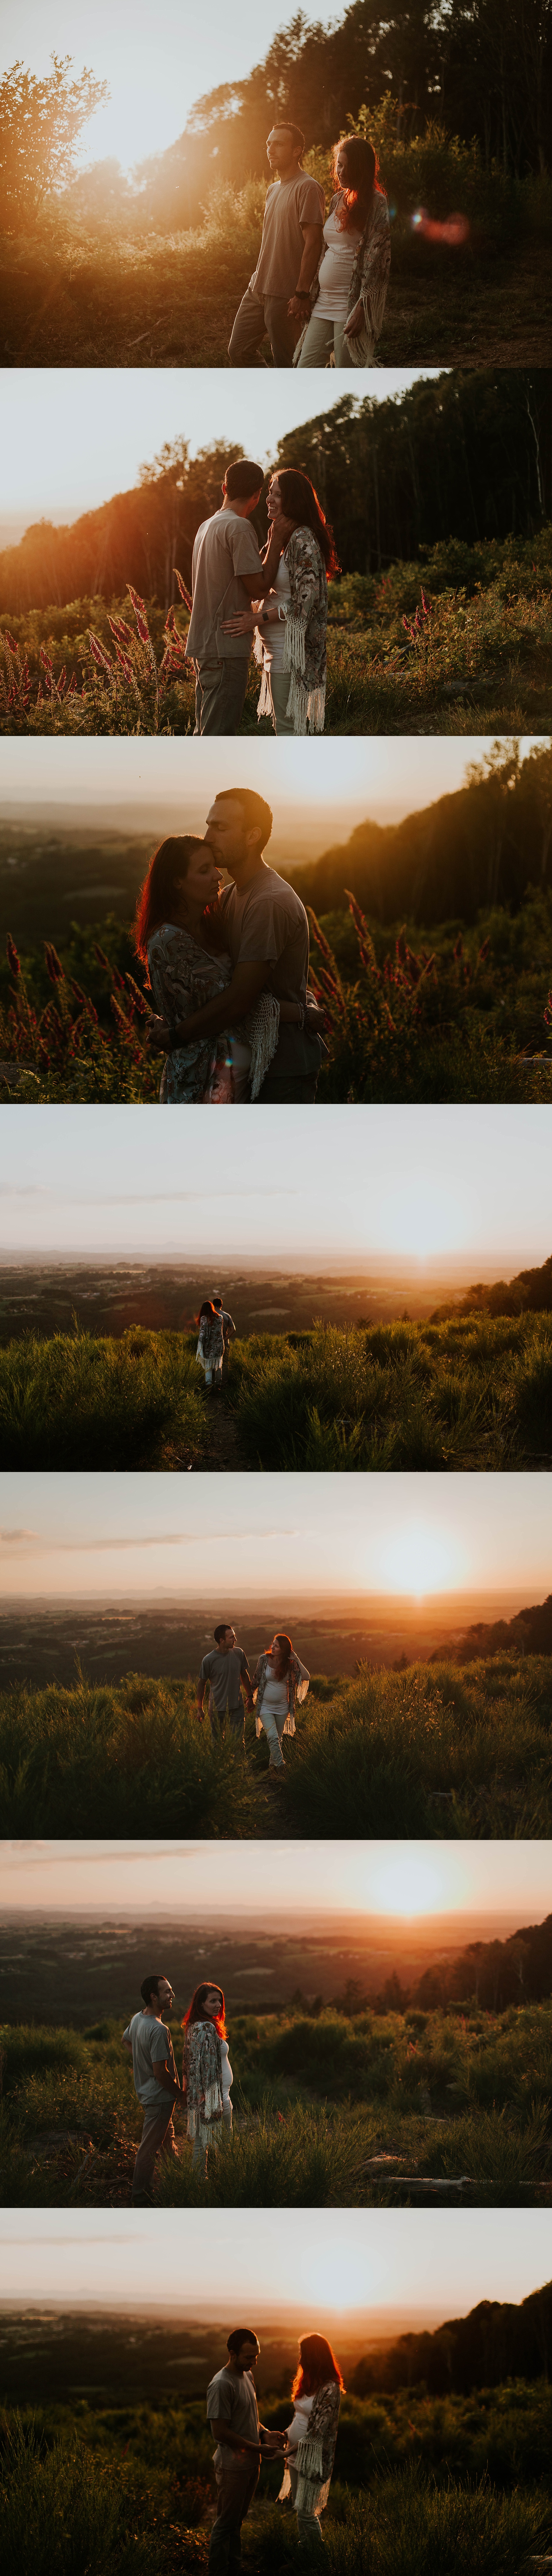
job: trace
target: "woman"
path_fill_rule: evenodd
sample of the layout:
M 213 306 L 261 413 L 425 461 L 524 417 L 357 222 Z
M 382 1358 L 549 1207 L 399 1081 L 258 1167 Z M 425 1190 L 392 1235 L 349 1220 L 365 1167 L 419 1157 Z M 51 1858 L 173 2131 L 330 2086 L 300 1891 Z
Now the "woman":
M 185 835 L 166 838 L 154 853 L 138 901 L 134 930 L 134 949 L 147 967 L 148 979 L 160 1017 L 152 1016 L 151 1035 L 169 1049 L 162 1077 L 160 1095 L 161 1102 L 230 1102 L 256 1099 L 277 1044 L 280 1017 L 300 1016 L 294 1004 L 279 1005 L 271 994 L 263 992 L 251 1012 L 231 1030 L 176 1041 L 179 1024 L 201 1010 L 230 984 L 234 971 L 219 911 L 221 874 L 209 846 L 197 836 Z
M 264 1729 L 270 1745 L 269 1778 L 281 1773 L 285 1767 L 281 1746 L 283 1736 L 293 1736 L 295 1732 L 295 1703 L 301 1705 L 306 1697 L 311 1677 L 293 1649 L 291 1639 L 283 1631 L 274 1635 L 271 1646 L 260 1654 L 253 1679 L 253 1700 L 256 1710 L 256 1733 L 258 1739 Z
M 221 1389 L 225 1341 L 222 1311 L 217 1303 L 211 1300 L 206 1300 L 202 1303 L 198 1319 L 198 1341 L 196 1353 L 196 1363 L 204 1367 L 206 1387 L 211 1387 L 214 1381 L 216 1391 Z
M 333 172 L 335 188 L 323 233 L 323 252 L 311 289 L 312 315 L 295 349 L 294 366 L 315 368 L 333 361 L 335 367 L 371 365 L 382 328 L 390 265 L 390 227 L 387 197 L 379 185 L 377 157 L 372 146 L 361 137 L 352 137 L 335 147 Z
M 232 2077 L 225 2026 L 225 1996 L 220 1987 L 207 1983 L 197 1986 L 182 2025 L 185 2034 L 182 2079 L 187 2101 L 187 2135 L 193 2143 L 192 2166 L 203 2160 L 203 2171 L 207 2171 L 208 2146 L 218 2147 L 223 2125 L 232 2133 L 232 2106 L 230 2096 Z
M 224 622 L 224 631 L 234 635 L 256 632 L 255 656 L 264 670 L 257 710 L 258 717 L 271 713 L 275 735 L 303 735 L 323 732 L 325 711 L 327 603 L 328 580 L 340 570 L 334 540 L 310 479 L 303 471 L 284 467 L 271 477 L 267 501 L 270 534 L 262 561 L 266 585 L 264 598 L 251 604 L 251 608 Z
M 286 2467 L 279 2497 L 282 2501 L 290 2495 L 297 2514 L 298 2539 L 316 2550 L 323 2545 L 319 2517 L 327 2502 L 334 2458 L 341 2397 L 344 2387 L 341 2371 L 328 2341 L 322 2334 L 312 2333 L 301 2338 L 299 2344 L 299 2366 L 293 2384 L 294 2416 L 287 2430 Z

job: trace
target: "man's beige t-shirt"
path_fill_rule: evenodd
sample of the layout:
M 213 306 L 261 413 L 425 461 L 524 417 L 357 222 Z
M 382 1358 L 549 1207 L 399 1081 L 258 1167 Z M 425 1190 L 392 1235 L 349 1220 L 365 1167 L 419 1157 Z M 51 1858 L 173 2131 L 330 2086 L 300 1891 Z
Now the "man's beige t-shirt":
M 325 196 L 322 186 L 307 174 L 301 173 L 287 181 L 277 181 L 269 187 L 266 198 L 261 247 L 257 267 L 250 281 L 250 288 L 259 297 L 289 298 L 295 292 L 304 249 L 303 227 L 315 225 L 323 227 L 325 212 Z
M 309 937 L 307 916 L 298 894 L 277 873 L 261 861 L 256 876 L 242 892 L 234 885 L 223 887 L 220 900 L 223 920 L 233 964 L 267 961 L 266 988 L 278 998 L 305 1003 L 309 960 Z
M 193 607 L 186 648 L 186 655 L 200 664 L 226 658 L 248 660 L 253 637 L 222 634 L 222 620 L 249 608 L 250 601 L 239 575 L 243 574 L 258 579 L 260 597 L 263 589 L 263 576 L 258 541 L 250 521 L 227 509 L 221 509 L 201 524 L 194 542 L 192 570 Z

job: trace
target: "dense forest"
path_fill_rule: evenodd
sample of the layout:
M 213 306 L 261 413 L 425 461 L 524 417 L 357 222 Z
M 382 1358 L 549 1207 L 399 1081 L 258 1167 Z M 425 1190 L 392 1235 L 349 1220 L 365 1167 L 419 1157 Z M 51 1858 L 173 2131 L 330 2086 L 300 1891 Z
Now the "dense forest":
M 168 152 L 143 164 L 137 174 L 154 221 L 168 224 L 193 222 L 198 193 L 205 199 L 206 163 L 216 186 L 225 178 L 240 186 L 248 174 L 266 171 L 266 137 L 274 118 L 291 117 L 304 130 L 307 147 L 332 144 L 350 120 L 355 124 L 364 105 L 373 116 L 382 100 L 393 99 L 397 141 L 408 142 L 433 121 L 470 145 L 475 138 L 486 170 L 494 159 L 506 179 L 543 174 L 549 166 L 552 147 L 552 21 L 547 0 L 487 0 L 423 0 L 413 9 L 408 0 L 382 13 L 375 0 L 353 0 L 339 23 L 326 27 L 309 21 L 300 8 L 245 80 L 218 85 L 196 102 L 184 133 Z
M 430 2012 L 440 2008 L 472 2006 L 494 2014 L 511 2006 L 541 2001 L 552 1993 L 552 1914 L 540 1925 L 521 1928 L 505 1940 L 475 1941 L 451 1959 L 438 1958 L 424 1970 L 415 1987 L 405 1988 L 394 1970 L 378 1994 L 352 2001 L 352 1988 L 346 1998 L 334 1999 L 343 2011 L 344 2003 L 352 2013 L 368 2008 L 378 2013 Z M 429 1661 L 443 1662 L 443 1646 Z
M 333 844 L 316 862 L 289 872 L 304 901 L 320 916 L 343 906 L 345 888 L 349 889 L 375 923 L 392 924 L 406 914 L 410 922 L 427 927 L 457 918 L 469 926 L 485 906 L 507 905 L 515 913 L 530 886 L 546 888 L 552 880 L 552 747 L 536 745 L 523 761 L 515 741 L 507 749 L 499 742 L 483 762 L 472 765 L 462 788 L 405 817 L 395 825 L 383 826 L 369 818 L 356 827 L 346 844 Z
M 311 476 L 334 529 L 343 572 L 367 576 L 366 608 L 377 604 L 376 580 L 385 581 L 386 567 L 395 560 L 424 562 L 424 549 L 449 548 L 449 558 L 434 570 L 440 586 L 489 581 L 496 570 L 491 545 L 512 538 L 518 549 L 529 546 L 525 575 L 530 591 L 540 579 L 530 551 L 552 517 L 552 370 L 479 370 L 453 370 L 432 380 L 420 375 L 404 394 L 375 402 L 349 394 L 279 443 L 274 463 L 302 466 Z M 121 598 L 129 584 L 166 609 L 179 598 L 176 570 L 189 582 L 194 539 L 200 521 L 220 506 L 222 477 L 232 449 L 218 442 L 192 459 L 184 436 L 142 469 L 138 486 L 115 496 L 65 528 L 42 521 L 28 528 L 21 542 L 0 553 L 0 613 L 16 614 L 94 597 Z M 257 513 L 259 538 L 267 528 L 265 501 Z
M 479 1621 L 472 1624 L 459 1640 L 447 1643 L 446 1654 L 451 1654 L 462 1664 L 512 1649 L 515 1653 L 552 1654 L 552 1594 L 548 1594 L 544 1603 L 525 1607 L 508 1621 L 500 1620 L 490 1623 Z M 429 1661 L 439 1661 L 443 1650 L 442 1645 Z
M 453 1306 L 441 1306 L 434 1310 L 432 1322 L 442 1321 L 451 1314 L 465 1316 L 475 1312 L 486 1313 L 493 1316 L 517 1316 L 530 1312 L 542 1314 L 552 1311 L 552 1255 L 542 1265 L 522 1270 L 510 1282 L 500 1281 L 493 1283 L 478 1282 L 470 1286 L 462 1300 Z
M 412 2333 L 401 2336 L 389 2352 L 369 2354 L 359 2365 L 353 2381 L 354 2392 L 365 2396 L 372 2388 L 414 2386 L 423 2379 L 432 2395 L 451 2391 L 466 2392 L 475 2387 L 493 2388 L 510 2377 L 547 2378 L 552 2354 L 552 2284 L 546 2284 L 518 2305 L 484 2300 L 463 2317 L 445 2323 L 433 2333 Z

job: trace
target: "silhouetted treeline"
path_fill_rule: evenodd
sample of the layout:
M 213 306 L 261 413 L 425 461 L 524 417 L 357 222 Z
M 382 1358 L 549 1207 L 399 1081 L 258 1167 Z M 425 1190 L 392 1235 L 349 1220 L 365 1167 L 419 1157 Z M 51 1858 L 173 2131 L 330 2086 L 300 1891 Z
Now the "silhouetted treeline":
M 274 462 L 303 466 L 310 474 L 334 527 L 342 569 L 378 576 L 395 560 L 416 561 L 426 549 L 452 541 L 471 550 L 490 540 L 534 539 L 552 514 L 552 370 L 453 371 L 436 379 L 419 378 L 400 398 L 375 402 L 347 393 L 334 407 L 281 440 Z M 139 484 L 80 517 L 71 528 L 57 528 L 43 521 L 29 528 L 20 544 L 0 554 L 0 610 L 14 614 L 98 595 L 107 599 L 123 596 L 128 582 L 166 607 L 179 597 L 174 566 L 189 580 L 193 542 L 201 520 L 219 507 L 224 466 L 237 449 L 221 442 L 191 461 L 184 436 L 143 471 Z M 476 553 L 448 573 L 449 581 L 474 583 L 486 577 L 485 559 Z M 267 523 L 264 501 L 257 515 L 258 534 L 264 534 Z
M 457 1642 L 445 1651 L 452 1653 L 461 1664 L 513 1648 L 516 1654 L 524 1653 L 552 1655 L 552 1593 L 543 1604 L 524 1608 L 509 1621 L 500 1620 L 490 1623 L 474 1622 Z M 428 1659 L 432 1662 L 440 1660 L 444 1651 L 442 1646 Z
M 484 908 L 506 903 L 515 911 L 530 886 L 544 886 L 552 882 L 552 749 L 536 746 L 522 762 L 514 744 L 511 751 L 475 767 L 463 788 L 404 818 L 396 825 L 382 826 L 369 819 L 357 826 L 346 844 L 333 845 L 318 861 L 288 873 L 305 901 L 319 914 L 343 908 L 347 886 L 370 917 L 384 924 L 407 917 L 410 922 L 428 927 L 458 918 L 470 925 Z
M 537 1313 L 552 1311 L 552 1255 L 542 1265 L 523 1270 L 509 1282 L 501 1281 L 494 1283 L 477 1282 L 471 1285 L 463 1299 L 457 1304 L 437 1307 L 431 1318 L 432 1322 L 445 1320 L 452 1315 L 468 1315 L 475 1311 L 487 1313 L 494 1316 L 509 1315 L 514 1316 L 531 1311 Z
M 390 2012 L 404 2013 L 407 2009 L 428 2012 L 458 2004 L 475 2004 L 479 2008 L 493 2012 L 505 2010 L 510 2005 L 539 2001 L 552 1993 L 552 1914 L 540 1925 L 522 1928 L 505 1940 L 478 1941 L 469 1945 L 452 1958 L 431 1962 L 413 1988 L 404 1988 L 394 1970 L 374 1999 L 364 1998 L 364 2005 L 384 2015 Z
M 528 2295 L 519 2305 L 483 2300 L 465 2316 L 446 2322 L 433 2333 L 411 2333 L 401 2336 L 388 2352 L 375 2351 L 360 2362 L 351 2384 L 353 2393 L 363 2396 L 380 2387 L 413 2386 L 424 2380 L 430 2394 L 467 2393 L 473 2388 L 496 2386 L 513 2376 L 529 2380 L 548 2378 L 552 2352 L 552 2282 Z M 435 2275 L 438 2281 L 438 2255 Z
M 227 178 L 239 185 L 249 173 L 267 173 L 266 137 L 274 120 L 290 117 L 304 130 L 307 146 L 331 144 L 364 104 L 373 113 L 382 97 L 395 100 L 397 140 L 421 135 L 428 121 L 436 121 L 468 144 L 476 137 L 486 168 L 495 158 L 506 177 L 541 173 L 549 166 L 552 147 L 552 22 L 541 0 L 511 0 L 507 10 L 483 0 L 450 0 L 446 9 L 416 8 L 404 0 L 391 13 L 378 9 L 377 0 L 353 0 L 337 27 L 311 24 L 300 10 L 274 38 L 264 58 L 245 79 L 216 86 L 196 102 L 184 133 L 170 150 L 142 168 L 157 222 L 192 222 L 198 199 L 206 202 L 206 162 L 214 183 Z

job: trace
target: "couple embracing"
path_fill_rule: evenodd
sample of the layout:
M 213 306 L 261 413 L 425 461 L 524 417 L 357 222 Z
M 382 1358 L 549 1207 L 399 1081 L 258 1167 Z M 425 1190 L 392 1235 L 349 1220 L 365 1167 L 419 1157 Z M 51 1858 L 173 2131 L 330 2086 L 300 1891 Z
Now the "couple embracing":
M 256 2493 L 261 2466 L 277 2459 L 285 2470 L 277 2501 L 295 2508 L 301 2560 L 313 2566 L 324 2551 L 319 2518 L 327 2502 L 336 2446 L 341 2396 L 345 2388 L 341 2371 L 328 2339 L 317 2331 L 300 2337 L 298 2363 L 291 2390 L 292 2417 L 284 2431 L 260 2424 L 253 2376 L 260 2356 L 260 2345 L 254 2329 L 235 2328 L 227 2340 L 228 2361 L 213 2377 L 207 2391 L 207 2418 L 217 2445 L 214 2458 L 218 2502 L 209 2551 L 209 2576 L 230 2576 L 241 2565 L 241 2526 Z
M 164 1103 L 314 1102 L 320 1068 L 324 1017 L 308 987 L 309 937 L 306 910 L 294 890 L 262 857 L 272 829 L 272 812 L 255 790 L 236 788 L 217 794 L 208 816 L 206 838 L 188 834 L 166 838 L 153 855 L 139 899 L 134 930 L 135 949 L 145 966 L 156 1009 L 151 1021 L 151 1041 L 167 1050 L 160 1095 Z

